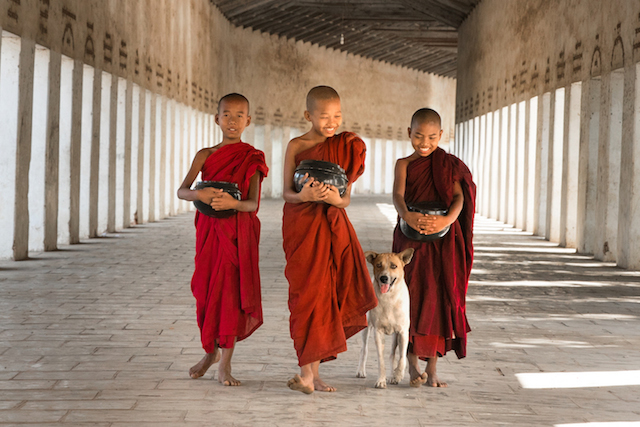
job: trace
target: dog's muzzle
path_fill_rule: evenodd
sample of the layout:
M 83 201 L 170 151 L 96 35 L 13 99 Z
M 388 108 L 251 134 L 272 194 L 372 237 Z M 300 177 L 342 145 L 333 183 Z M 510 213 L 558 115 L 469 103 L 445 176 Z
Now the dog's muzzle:
M 380 290 L 382 294 L 389 292 L 389 291 L 395 282 L 397 278 L 394 277 L 390 284 L 389 281 L 390 280 L 389 276 L 384 275 L 379 277 L 379 282 L 381 283 Z

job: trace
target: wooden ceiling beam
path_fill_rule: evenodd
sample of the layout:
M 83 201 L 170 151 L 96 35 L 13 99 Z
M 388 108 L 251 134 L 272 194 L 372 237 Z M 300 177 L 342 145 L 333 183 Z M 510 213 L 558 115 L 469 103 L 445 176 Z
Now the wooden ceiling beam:
M 465 16 L 446 10 L 439 6 L 428 0 L 400 0 L 402 4 L 406 6 L 407 8 L 428 16 L 453 27 L 458 28 Z

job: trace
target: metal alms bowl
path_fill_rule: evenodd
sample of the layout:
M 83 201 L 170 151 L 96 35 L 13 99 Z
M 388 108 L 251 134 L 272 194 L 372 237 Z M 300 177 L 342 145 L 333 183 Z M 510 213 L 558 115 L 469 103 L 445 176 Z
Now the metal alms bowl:
M 338 190 L 341 197 L 345 192 L 348 185 L 348 180 L 344 169 L 338 165 L 330 162 L 317 160 L 303 160 L 296 169 L 293 177 L 296 190 L 299 193 L 306 182 L 305 176 L 306 174 L 318 181 L 335 186 Z
M 228 182 L 218 181 L 201 181 L 196 184 L 195 189 L 198 190 L 209 187 L 221 189 L 232 196 L 237 200 L 241 200 L 241 193 L 237 184 Z M 233 209 L 227 210 L 215 210 L 209 205 L 199 200 L 193 202 L 195 207 L 202 213 L 208 216 L 216 218 L 227 218 L 233 216 L 237 211 Z
M 423 242 L 430 242 L 443 238 L 448 232 L 451 226 L 449 226 L 437 233 L 431 234 L 422 234 L 408 225 L 403 219 L 400 219 L 400 228 L 403 234 L 410 239 Z M 440 202 L 418 202 L 420 203 L 407 204 L 408 210 L 412 212 L 418 212 L 429 215 L 439 215 L 443 216 L 448 214 L 448 209 L 444 203 Z

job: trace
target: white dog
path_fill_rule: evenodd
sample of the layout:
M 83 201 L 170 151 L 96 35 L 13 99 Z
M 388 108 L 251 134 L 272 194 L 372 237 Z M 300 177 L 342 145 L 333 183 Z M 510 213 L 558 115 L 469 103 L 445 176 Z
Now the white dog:
M 393 343 L 391 353 L 393 376 L 387 381 L 391 384 L 398 384 L 404 377 L 406 366 L 406 357 L 409 337 L 410 315 L 410 305 L 408 288 L 404 278 L 404 266 L 410 262 L 414 253 L 414 248 L 409 248 L 397 254 L 393 253 L 378 254 L 370 251 L 365 253 L 367 261 L 373 265 L 374 271 L 374 288 L 378 301 L 378 305 L 367 313 L 368 327 L 362 331 L 363 343 L 357 375 L 361 379 L 366 377 L 366 362 L 368 351 L 368 340 L 371 333 L 375 330 L 375 341 L 378 354 L 379 374 L 375 388 L 386 388 L 387 383 L 384 359 L 384 345 L 385 335 L 393 334 Z

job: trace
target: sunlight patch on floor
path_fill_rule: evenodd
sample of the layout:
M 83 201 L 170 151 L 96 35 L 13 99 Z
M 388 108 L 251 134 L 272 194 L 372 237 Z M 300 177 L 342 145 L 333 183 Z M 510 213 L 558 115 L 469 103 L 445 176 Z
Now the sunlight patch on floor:
M 525 373 L 515 374 L 522 387 L 526 389 L 546 389 L 569 388 L 611 387 L 618 386 L 633 386 L 640 385 L 640 370 L 631 370 L 627 371 L 591 372 L 568 372 L 546 373 Z
M 557 424 L 553 427 L 640 427 L 640 421 L 621 421 L 619 422 L 595 422 L 583 423 L 561 424 Z
M 377 203 L 376 205 L 380 212 L 388 219 L 391 224 L 395 225 L 397 222 L 397 213 L 394 206 L 392 204 L 384 203 Z

